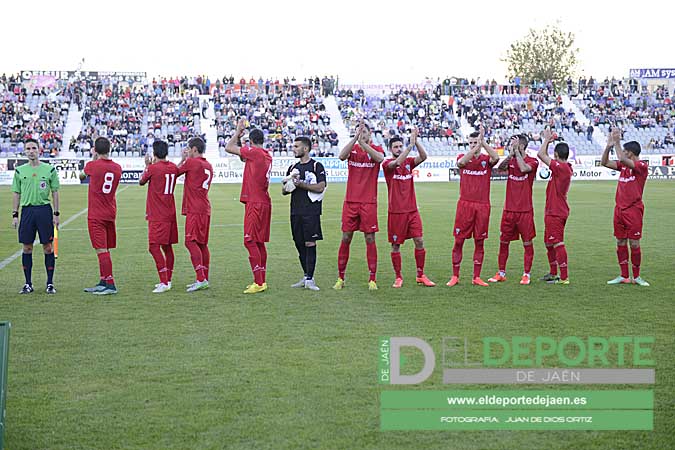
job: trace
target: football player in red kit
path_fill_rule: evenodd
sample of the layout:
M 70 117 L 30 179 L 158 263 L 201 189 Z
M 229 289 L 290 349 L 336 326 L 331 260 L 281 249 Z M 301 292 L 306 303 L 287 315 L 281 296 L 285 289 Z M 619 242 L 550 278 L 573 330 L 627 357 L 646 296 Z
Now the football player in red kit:
M 564 241 L 564 230 L 570 211 L 567 198 L 573 172 L 573 168 L 567 161 L 569 154 L 568 144 L 561 142 L 557 143 L 554 149 L 554 155 L 552 159 L 548 154 L 548 146 L 553 139 L 553 133 L 549 128 L 542 132 L 543 141 L 537 156 L 550 169 L 551 177 L 547 185 L 544 221 L 545 225 L 544 240 L 550 267 L 550 272 L 540 279 L 545 282 L 565 285 L 569 284 L 568 273 L 568 257 Z M 560 269 L 560 274 L 558 277 L 558 269 Z
M 617 254 L 621 273 L 618 277 L 607 282 L 609 285 L 631 283 L 646 287 L 650 284 L 640 277 L 641 253 L 640 240 L 642 236 L 644 205 L 642 199 L 644 188 L 648 175 L 648 162 L 639 160 L 641 145 L 635 141 L 626 142 L 622 147 L 620 143 L 621 137 L 621 131 L 617 128 L 613 128 L 601 160 L 602 165 L 609 168 L 620 172 L 615 198 L 616 205 L 614 212 L 614 233 L 617 243 Z M 629 255 L 627 243 L 630 243 L 630 257 L 632 264 L 632 280 L 629 276 L 628 263 Z M 614 161 L 609 161 L 609 150 L 614 147 L 618 160 Z
M 375 240 L 375 233 L 379 230 L 377 218 L 377 189 L 380 166 L 384 158 L 384 152 L 382 148 L 372 143 L 370 127 L 361 121 L 354 136 L 339 153 L 339 158 L 343 161 L 347 160 L 348 168 L 348 179 L 342 213 L 342 238 L 338 254 L 338 278 L 333 288 L 339 290 L 343 288 L 350 247 L 354 232 L 359 231 L 364 232 L 369 273 L 369 290 L 377 290 L 376 278 L 377 266 L 377 250 Z
M 208 248 L 211 208 L 208 195 L 213 175 L 213 169 L 210 163 L 204 158 L 205 143 L 199 136 L 190 139 L 182 154 L 182 159 L 178 166 L 177 176 L 185 175 L 182 208 L 182 215 L 186 215 L 185 230 L 185 246 L 189 251 L 192 264 L 196 274 L 196 282 L 187 286 L 187 292 L 191 292 L 209 288 L 208 279 L 209 275 L 210 253 Z
M 121 166 L 110 159 L 110 141 L 104 137 L 100 137 L 95 140 L 92 154 L 93 158 L 84 168 L 84 176 L 89 176 L 88 197 L 88 227 L 91 243 L 97 254 L 99 262 L 100 276 L 99 284 L 93 287 L 84 289 L 84 291 L 100 295 L 117 294 L 117 289 L 114 282 L 110 249 L 116 248 L 116 192 L 122 173 Z
M 392 245 L 391 258 L 395 273 L 395 281 L 392 287 L 397 288 L 402 287 L 401 261 L 400 246 L 408 239 L 413 239 L 415 246 L 415 257 L 417 272 L 416 283 L 431 287 L 436 285 L 424 273 L 426 251 L 424 247 L 422 222 L 417 206 L 413 179 L 414 177 L 413 170 L 427 159 L 427 153 L 418 138 L 418 130 L 414 129 L 411 135 L 409 146 L 404 150 L 403 140 L 399 137 L 394 137 L 389 140 L 388 145 L 393 157 L 383 161 L 383 168 L 388 190 L 388 235 L 389 241 Z M 417 149 L 418 155 L 414 157 L 408 156 L 413 148 Z
M 226 147 L 226 152 L 239 156 L 245 165 L 240 198 L 240 202 L 245 205 L 244 229 L 244 244 L 249 254 L 249 260 L 255 281 L 245 289 L 244 293 L 253 294 L 262 292 L 267 289 L 266 276 L 266 267 L 267 257 L 266 242 L 269 242 L 271 222 L 271 199 L 268 191 L 271 171 L 272 157 L 269 151 L 263 148 L 264 140 L 264 133 L 258 129 L 250 130 L 249 139 L 252 145 L 241 145 L 241 139 L 245 131 L 246 119 L 242 119 L 238 122 L 236 130 Z
M 148 232 L 149 250 L 155 262 L 160 281 L 155 287 L 152 293 L 161 293 L 170 290 L 174 264 L 174 254 L 172 245 L 178 243 L 178 234 L 174 193 L 178 169 L 174 163 L 166 159 L 168 152 L 168 143 L 158 140 L 153 142 L 153 152 L 154 156 L 146 155 L 145 160 L 146 168 L 139 182 L 141 186 L 149 183 L 146 204 L 146 219 L 148 223 Z
M 538 166 L 538 160 L 527 155 L 528 137 L 521 134 L 511 138 L 509 156 L 503 160 L 499 167 L 508 167 L 508 176 L 505 201 L 500 228 L 500 246 L 498 258 L 498 272 L 488 282 L 502 282 L 506 280 L 506 266 L 508 258 L 510 242 L 522 238 L 524 251 L 524 271 L 519 284 L 530 285 L 530 273 L 534 256 L 533 240 L 536 235 L 532 199 L 532 187 L 535 179 Z
M 484 130 L 481 125 L 480 131 L 471 133 L 469 137 L 469 151 L 465 154 L 458 155 L 457 161 L 460 177 L 460 195 L 457 205 L 454 229 L 455 242 L 452 252 L 452 263 L 453 275 L 446 285 L 451 287 L 458 284 L 464 241 L 473 237 L 475 245 L 473 261 L 474 265 L 472 285 L 488 286 L 480 277 L 484 255 L 484 241 L 488 236 L 490 209 L 490 184 L 492 167 L 499 161 L 499 157 L 495 150 L 486 143 L 484 137 Z M 481 153 L 481 149 L 485 150 L 487 154 Z

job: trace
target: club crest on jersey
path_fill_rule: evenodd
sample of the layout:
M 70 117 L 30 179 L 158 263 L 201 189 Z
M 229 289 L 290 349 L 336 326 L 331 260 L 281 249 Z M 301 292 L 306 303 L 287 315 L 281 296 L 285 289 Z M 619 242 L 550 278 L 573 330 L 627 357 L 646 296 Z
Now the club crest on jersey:
M 411 170 L 410 165 L 411 164 L 406 164 L 405 167 L 407 171 L 410 171 Z
M 393 235 L 392 238 L 392 239 L 395 243 L 398 239 L 398 236 L 397 235 Z
M 41 190 L 45 190 L 47 186 L 47 185 L 46 181 L 42 180 L 40 183 L 39 187 Z
M 484 169 L 486 166 L 486 161 L 482 161 L 481 164 L 481 165 Z
M 458 234 L 460 233 L 460 228 L 455 228 L 455 233 Z

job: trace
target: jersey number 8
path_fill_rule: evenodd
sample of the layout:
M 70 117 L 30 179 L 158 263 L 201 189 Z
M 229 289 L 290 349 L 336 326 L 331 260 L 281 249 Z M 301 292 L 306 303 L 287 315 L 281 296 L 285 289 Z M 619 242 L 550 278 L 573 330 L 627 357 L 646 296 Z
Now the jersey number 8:
M 114 174 L 110 172 L 106 172 L 104 176 L 104 182 L 102 186 L 102 193 L 107 194 L 111 193 L 113 185 L 114 179 Z

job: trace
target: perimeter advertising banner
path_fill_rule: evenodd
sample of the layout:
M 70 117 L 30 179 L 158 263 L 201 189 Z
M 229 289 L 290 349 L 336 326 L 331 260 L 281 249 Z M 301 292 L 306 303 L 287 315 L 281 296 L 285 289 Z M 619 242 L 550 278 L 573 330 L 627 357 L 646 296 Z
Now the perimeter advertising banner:
M 413 171 L 415 182 L 438 182 L 459 181 L 456 157 L 430 157 Z M 599 158 L 591 156 L 577 156 L 569 161 L 573 166 L 575 180 L 618 180 L 618 172 L 601 166 Z M 241 183 L 243 178 L 244 164 L 239 158 L 233 157 L 210 159 L 214 169 L 213 182 L 217 184 L 234 183 Z M 41 160 L 54 166 L 58 172 L 61 185 L 80 184 L 79 174 L 88 160 L 73 158 L 57 158 Z M 675 179 L 675 165 L 671 165 L 675 160 L 674 156 L 648 155 L 642 158 L 650 164 L 650 179 Z M 341 161 L 337 158 L 315 158 L 325 166 L 328 183 L 342 183 L 347 181 L 348 170 L 346 161 Z M 143 158 L 121 158 L 116 160 L 123 168 L 122 183 L 134 184 L 138 182 L 145 167 Z M 287 157 L 273 158 L 270 176 L 270 183 L 278 183 L 286 175 L 288 168 L 297 162 L 297 158 Z M 0 185 L 11 185 L 15 166 L 27 163 L 27 159 L 11 158 L 9 159 L 0 159 Z M 537 180 L 546 181 L 550 180 L 550 172 L 545 165 L 540 163 L 537 174 Z M 493 169 L 492 180 L 506 181 L 506 172 Z M 384 175 L 381 169 L 378 181 L 385 182 Z M 183 183 L 180 177 L 178 183 Z

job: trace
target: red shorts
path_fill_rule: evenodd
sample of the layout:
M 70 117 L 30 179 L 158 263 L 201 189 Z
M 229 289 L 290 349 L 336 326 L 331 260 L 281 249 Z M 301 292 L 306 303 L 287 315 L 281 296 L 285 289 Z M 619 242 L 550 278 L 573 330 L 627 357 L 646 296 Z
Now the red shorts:
M 533 211 L 521 212 L 503 211 L 500 228 L 500 240 L 505 242 L 519 240 L 521 237 L 524 242 L 532 241 L 536 237 L 536 233 L 534 221 Z
M 473 238 L 477 240 L 482 240 L 488 238 L 488 232 L 490 212 L 490 204 L 465 201 L 458 201 L 454 227 L 453 234 L 456 238 L 466 239 Z
M 642 236 L 642 232 L 644 208 L 643 204 L 625 209 L 621 209 L 615 206 L 614 213 L 614 236 L 618 239 L 624 239 L 639 240 Z
M 202 214 L 186 214 L 185 231 L 185 242 L 194 241 L 200 244 L 208 244 L 210 224 L 210 215 Z
M 559 243 L 564 242 L 564 231 L 566 223 L 567 218 L 565 217 L 545 215 L 544 219 L 545 227 L 544 235 L 544 240 L 545 244 L 555 244 Z
M 94 249 L 111 249 L 116 248 L 116 230 L 114 221 L 107 221 L 92 219 L 88 219 L 88 228 L 91 244 Z
M 154 221 L 148 221 L 148 238 L 149 244 L 168 245 L 178 243 L 178 235 L 177 222 L 175 221 L 170 222 Z
M 379 231 L 378 225 L 377 208 L 377 203 L 363 203 L 349 202 L 345 201 L 343 204 L 342 217 L 342 232 L 349 232 L 360 231 L 366 233 L 373 233 Z
M 421 218 L 418 211 L 412 211 L 414 212 L 400 213 L 388 213 L 388 234 L 389 242 L 393 244 L 402 244 L 405 240 L 423 236 L 423 231 Z
M 244 227 L 244 241 L 262 242 L 269 242 L 271 221 L 271 205 L 263 203 L 258 203 L 250 202 L 245 204 Z

